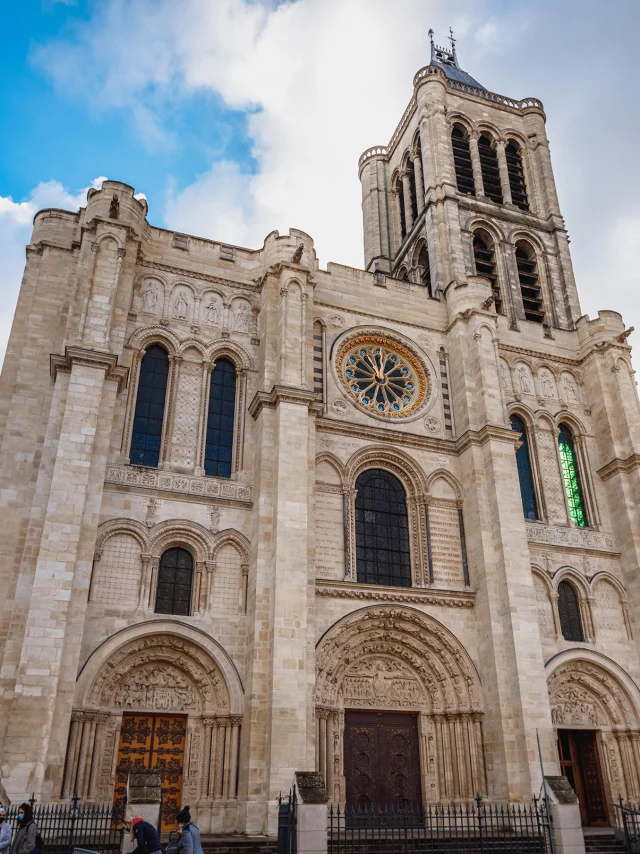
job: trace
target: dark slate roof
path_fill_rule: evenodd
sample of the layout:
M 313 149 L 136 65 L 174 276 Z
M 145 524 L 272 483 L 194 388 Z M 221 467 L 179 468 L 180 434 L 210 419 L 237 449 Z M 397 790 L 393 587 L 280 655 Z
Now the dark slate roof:
M 458 67 L 445 62 L 432 59 L 430 64 L 438 67 L 443 70 L 447 77 L 450 79 L 482 89 L 487 89 L 483 85 L 476 80 L 469 74 Z

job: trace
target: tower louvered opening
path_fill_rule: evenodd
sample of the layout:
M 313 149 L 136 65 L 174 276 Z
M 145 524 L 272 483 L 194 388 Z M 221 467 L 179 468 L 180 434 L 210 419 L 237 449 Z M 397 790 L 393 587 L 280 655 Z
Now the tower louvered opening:
M 471 157 L 468 135 L 465 129 L 458 125 L 455 125 L 452 130 L 451 137 L 456 177 L 458 191 L 461 193 L 475 195 L 475 190 Z
M 524 172 L 521 147 L 515 140 L 510 140 L 506 146 L 505 153 L 511 194 L 513 204 L 524 210 L 529 210 L 529 207 Z
M 415 176 L 415 169 L 413 161 L 409 158 L 407 161 L 406 167 L 409 179 L 410 199 L 413 222 L 417 221 L 418 213 L 417 194 Z
M 400 227 L 401 242 L 406 236 L 407 232 L 405 212 L 403 187 L 401 178 L 399 176 L 395 183 L 395 191 Z
M 423 245 L 418 256 L 418 265 L 421 285 L 422 283 L 427 289 L 429 296 L 433 296 L 429 254 L 426 245 Z
M 490 235 L 485 232 L 475 232 L 473 239 L 473 247 L 476 270 L 476 275 L 485 277 L 490 280 L 494 298 L 494 302 L 497 313 L 501 314 L 503 311 L 503 305 L 500 288 L 497 279 L 496 265 L 494 245 Z
M 544 323 L 544 310 L 541 287 L 539 283 L 536 258 L 533 248 L 522 241 L 516 245 L 516 260 L 519 280 L 525 316 L 527 320 L 539 323 Z
M 485 195 L 493 201 L 499 204 L 503 204 L 503 199 L 498 162 L 497 153 L 494 147 L 492 138 L 487 134 L 482 134 L 478 141 L 478 148 Z

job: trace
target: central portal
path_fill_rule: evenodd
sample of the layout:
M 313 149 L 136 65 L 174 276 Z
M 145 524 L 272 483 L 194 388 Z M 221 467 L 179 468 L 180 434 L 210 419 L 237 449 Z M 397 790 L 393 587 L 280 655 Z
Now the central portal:
M 349 805 L 362 808 L 380 805 L 392 805 L 396 807 L 417 806 L 422 804 L 420 777 L 420 766 L 417 715 L 390 712 L 346 711 L 345 716 L 345 747 L 344 764 L 346 780 L 346 800 Z

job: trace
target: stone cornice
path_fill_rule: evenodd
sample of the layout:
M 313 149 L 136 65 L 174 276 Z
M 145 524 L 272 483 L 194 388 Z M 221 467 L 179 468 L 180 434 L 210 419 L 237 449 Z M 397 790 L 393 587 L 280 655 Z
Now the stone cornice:
M 456 449 L 457 453 L 461 453 L 472 445 L 481 446 L 490 441 L 502 441 L 515 446 L 519 440 L 519 434 L 514 433 L 512 429 L 503 427 L 496 425 L 486 425 L 478 430 L 468 430 L 456 440 Z
M 54 382 L 59 371 L 67 372 L 71 370 L 73 365 L 80 365 L 104 370 L 106 380 L 115 380 L 118 384 L 118 392 L 126 388 L 129 371 L 126 367 L 118 365 L 118 357 L 114 354 L 73 346 L 66 346 L 64 355 L 50 354 L 50 372 Z
M 629 473 L 634 471 L 640 469 L 640 454 L 633 454 L 625 459 L 616 458 L 612 460 L 604 466 L 597 470 L 597 473 L 604 482 L 619 473 Z
M 556 362 L 574 367 L 582 365 L 583 359 L 571 359 L 551 354 L 543 353 L 537 349 L 537 351 L 505 344 L 498 342 L 498 350 L 513 353 L 527 357 L 537 362 L 544 361 Z M 574 331 L 572 330 L 562 330 L 565 331 Z
M 391 588 L 387 588 L 376 585 L 365 585 L 354 582 L 340 582 L 316 579 L 316 596 L 325 597 L 381 601 L 393 603 L 408 603 L 449 607 L 470 608 L 475 605 L 475 592 L 467 590 L 459 590 L 428 588 L 408 588 L 406 592 Z
M 372 425 L 362 425 L 351 422 L 325 417 L 319 417 L 316 422 L 316 429 L 321 432 L 356 437 L 370 442 L 374 440 L 381 442 L 397 444 L 427 450 L 450 453 L 455 449 L 454 440 L 450 440 L 417 435 L 413 433 L 408 433 L 388 427 L 379 427 Z
M 367 317 L 377 321 L 376 325 L 386 325 L 390 321 L 381 313 L 375 314 L 367 312 L 359 308 L 357 309 L 348 306 L 335 304 L 319 300 L 314 300 L 314 307 L 321 307 L 330 309 L 337 312 L 341 312 L 359 317 Z M 446 330 L 414 323 L 403 320 L 394 320 L 393 323 L 398 326 L 416 329 L 423 333 L 429 332 L 433 334 L 443 335 Z M 387 278 L 387 284 L 393 284 L 398 281 L 391 278 Z M 413 285 L 416 289 L 425 287 L 410 282 L 405 284 Z
M 230 286 L 248 290 L 253 293 L 260 292 L 261 286 L 254 283 L 249 283 L 201 272 L 186 269 L 148 260 L 143 254 L 137 265 L 137 269 L 147 268 L 153 270 L 157 270 L 188 279 L 198 280 L 215 284 Z
M 270 392 L 257 391 L 249 406 L 249 413 L 255 420 L 264 407 L 274 409 L 281 403 L 292 403 L 308 407 L 311 412 L 318 413 L 323 411 L 323 405 L 317 401 L 317 394 L 301 388 L 278 385 L 274 385 Z

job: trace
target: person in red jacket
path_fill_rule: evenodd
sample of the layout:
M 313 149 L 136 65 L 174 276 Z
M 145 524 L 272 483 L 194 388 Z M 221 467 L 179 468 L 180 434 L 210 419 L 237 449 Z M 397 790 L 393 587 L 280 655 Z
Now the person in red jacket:
M 132 854 L 161 854 L 161 844 L 159 835 L 156 829 L 151 823 L 146 821 L 139 817 L 127 817 L 124 823 L 125 828 L 131 832 L 131 839 L 137 843 L 137 847 L 133 850 Z

